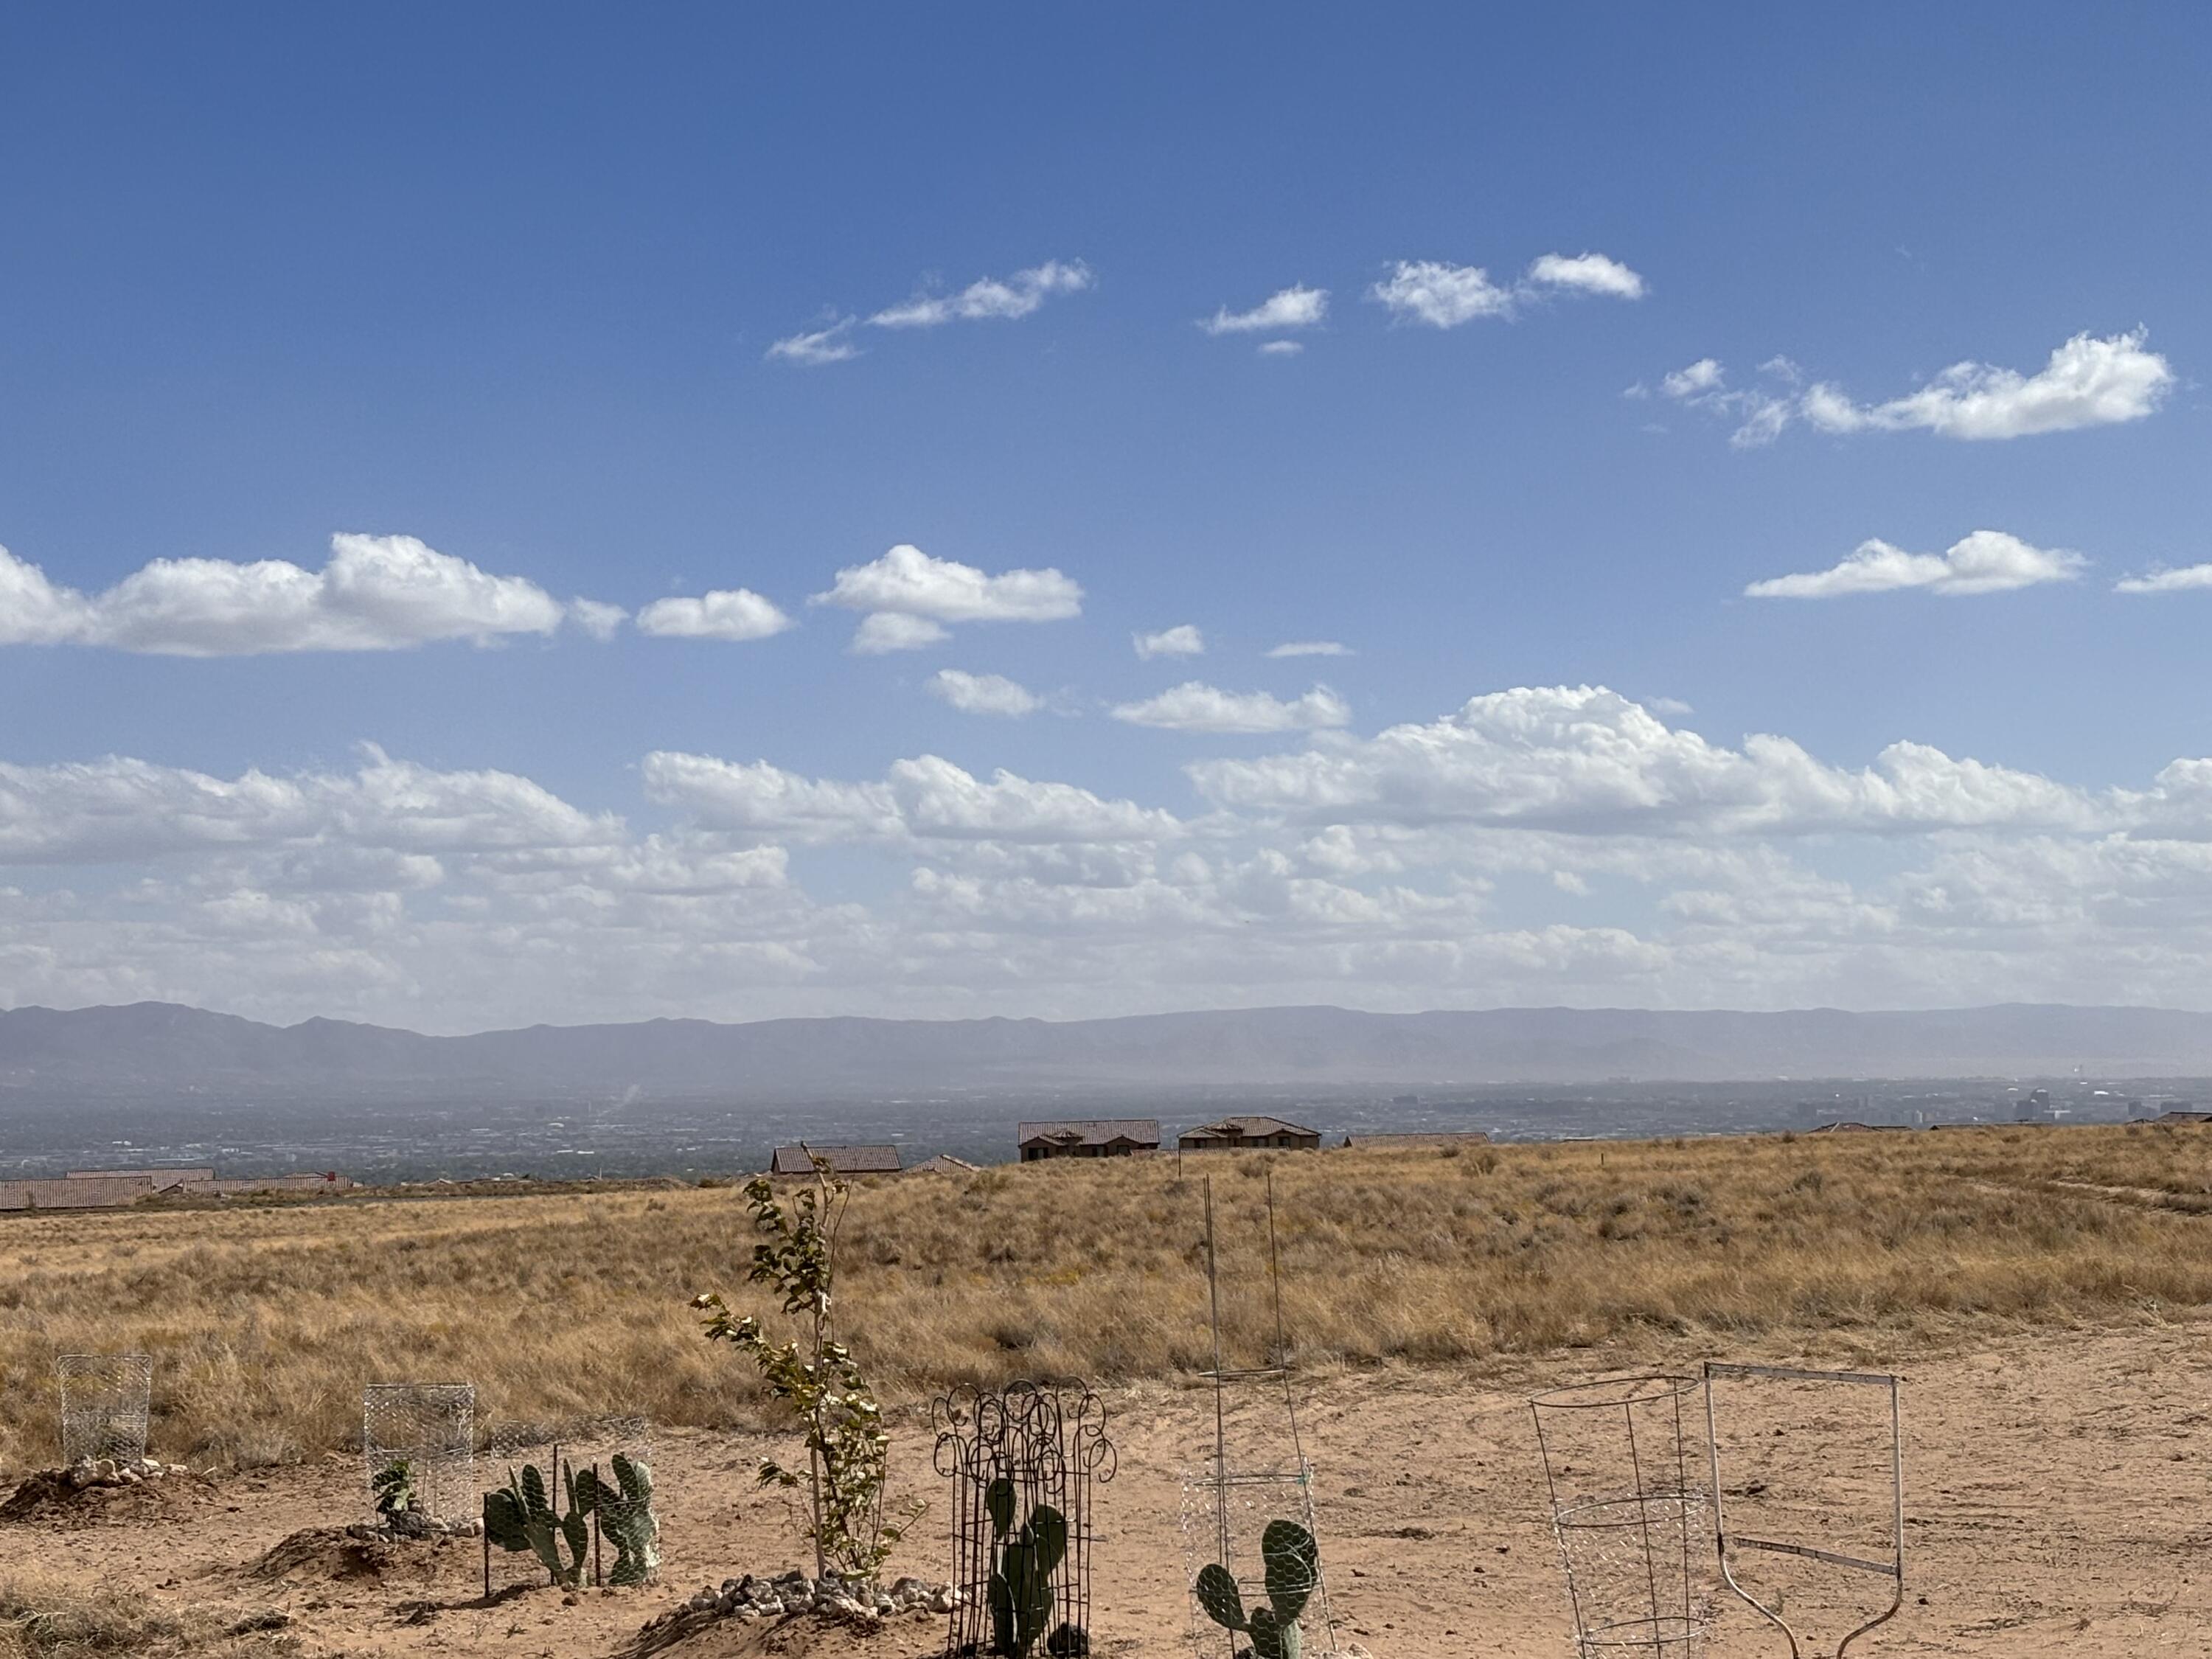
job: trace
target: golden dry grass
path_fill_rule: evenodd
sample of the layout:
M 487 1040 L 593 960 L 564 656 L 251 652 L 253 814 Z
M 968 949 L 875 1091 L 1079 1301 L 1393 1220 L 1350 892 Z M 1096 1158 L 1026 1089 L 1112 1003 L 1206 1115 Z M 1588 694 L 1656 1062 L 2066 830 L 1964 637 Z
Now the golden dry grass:
M 1824 1333 L 1832 1345 L 1890 1352 L 1976 1328 L 2157 1317 L 2212 1304 L 2212 1129 L 2134 1127 L 1951 1132 L 1203 1157 L 1031 1166 L 862 1182 L 842 1244 L 842 1323 L 888 1399 L 1028 1373 L 1122 1379 L 1187 1372 L 1208 1361 L 1199 1175 L 1213 1176 L 1232 1360 L 1257 1358 L 1267 1338 L 1262 1176 L 1273 1173 L 1290 1338 L 1308 1364 L 1443 1363 L 1601 1345 L 1771 1345 Z M 760 1401 L 738 1357 L 702 1340 L 687 1299 L 706 1287 L 759 1306 L 741 1279 L 750 1239 L 739 1194 L 720 1188 L 323 1204 L 294 1208 L 0 1217 L 0 1455 L 15 1469 L 55 1458 L 52 1361 L 58 1352 L 142 1347 L 157 1355 L 155 1455 L 203 1462 L 280 1462 L 354 1442 L 364 1381 L 466 1379 L 478 1384 L 481 1415 L 544 1417 L 627 1408 L 677 1425 L 756 1421 Z

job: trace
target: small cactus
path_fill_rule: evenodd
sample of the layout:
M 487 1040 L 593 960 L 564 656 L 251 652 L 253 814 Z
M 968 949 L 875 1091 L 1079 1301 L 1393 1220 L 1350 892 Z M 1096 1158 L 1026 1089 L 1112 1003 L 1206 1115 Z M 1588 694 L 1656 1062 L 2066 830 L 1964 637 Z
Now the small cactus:
M 413 1486 L 411 1463 L 401 1458 L 392 1462 L 376 1474 L 371 1482 L 376 1516 L 387 1522 L 398 1516 L 419 1508 L 419 1500 Z
M 556 1515 L 550 1503 L 545 1477 L 535 1465 L 525 1465 L 518 1476 L 511 1470 L 507 1488 L 485 1494 L 483 1519 L 489 1542 L 508 1551 L 532 1550 L 559 1585 L 573 1588 L 579 1584 L 590 1538 L 586 1517 L 588 1508 L 580 1504 L 575 1474 L 556 1463 L 556 1473 L 563 1484 L 568 1504 L 567 1513 Z M 569 1559 L 563 1562 L 562 1546 L 567 1544 Z
M 1053 1576 L 1066 1557 L 1069 1533 L 1064 1515 L 1050 1505 L 1037 1504 L 1020 1528 L 1014 1529 L 1015 1492 L 1012 1480 L 1002 1476 L 988 1484 L 984 1504 L 993 1527 L 994 1565 L 988 1589 L 994 1634 L 993 1652 L 1013 1659 L 1026 1659 L 1047 1630 L 1054 1608 Z M 1073 1648 L 1078 1632 L 1061 1638 L 1063 1646 Z
M 1250 1659 L 1299 1659 L 1303 1638 L 1298 1620 L 1319 1578 L 1318 1547 L 1311 1532 L 1296 1522 L 1279 1519 L 1268 1523 L 1262 1534 L 1261 1550 L 1268 1606 L 1254 1608 L 1248 1617 L 1237 1582 L 1225 1566 L 1212 1563 L 1199 1571 L 1194 1589 L 1201 1607 L 1214 1623 L 1251 1638 Z
M 577 1512 L 596 1512 L 602 1537 L 615 1547 L 617 1557 L 606 1576 L 609 1585 L 638 1585 L 648 1582 L 659 1566 L 657 1516 L 653 1507 L 653 1487 L 649 1465 L 617 1452 L 611 1460 L 612 1481 L 601 1479 L 594 1469 L 586 1469 L 576 1478 L 574 1491 Z

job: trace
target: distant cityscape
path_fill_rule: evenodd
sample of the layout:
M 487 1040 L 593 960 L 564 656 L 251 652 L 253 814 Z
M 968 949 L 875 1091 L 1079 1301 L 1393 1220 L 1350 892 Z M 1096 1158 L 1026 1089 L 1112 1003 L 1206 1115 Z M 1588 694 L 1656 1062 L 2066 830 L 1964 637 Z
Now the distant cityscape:
M 2212 1079 L 1857 1080 L 1812 1089 L 1802 1082 L 1511 1086 L 1438 1091 L 1337 1090 L 962 1091 L 867 1099 L 813 1099 L 766 1105 L 696 1099 L 383 1099 L 368 1103 L 287 1097 L 151 1107 L 142 1098 L 9 1101 L 0 1181 L 62 1176 L 70 1170 L 153 1166 L 217 1167 L 238 1179 L 342 1170 L 364 1185 L 434 1180 L 727 1176 L 767 1169 L 777 1147 L 806 1144 L 897 1147 L 904 1168 L 941 1154 L 975 1166 L 1020 1161 L 1024 1132 L 1044 1125 L 1135 1120 L 1156 1124 L 1164 1153 L 1232 1117 L 1271 1117 L 1324 1145 L 1377 1135 L 1480 1132 L 1500 1142 L 1815 1131 L 1828 1124 L 1920 1129 L 1971 1123 L 2114 1124 L 2196 1115 L 2212 1099 Z

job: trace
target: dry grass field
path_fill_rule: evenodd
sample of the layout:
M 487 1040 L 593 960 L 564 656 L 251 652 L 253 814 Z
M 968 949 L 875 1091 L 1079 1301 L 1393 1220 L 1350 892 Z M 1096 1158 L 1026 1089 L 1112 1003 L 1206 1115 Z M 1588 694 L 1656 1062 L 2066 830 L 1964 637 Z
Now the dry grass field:
M 1885 1356 L 2049 1326 L 2151 1321 L 2212 1304 L 2212 1130 L 2142 1127 L 1889 1133 L 1204 1157 L 1044 1165 L 865 1181 L 855 1193 L 843 1241 L 842 1325 L 890 1401 L 952 1382 L 1076 1373 L 1112 1382 L 1176 1376 L 1207 1361 L 1200 1175 L 1213 1178 L 1226 1314 L 1242 1357 L 1265 1346 L 1263 1179 L 1273 1172 L 1290 1340 L 1309 1368 L 1422 1366 L 1593 1350 L 1591 1366 L 1701 1345 Z M 672 1425 L 738 1426 L 760 1421 L 748 1367 L 701 1340 L 688 1298 L 715 1287 L 746 1305 L 747 1218 L 735 1189 L 674 1188 L 464 1199 L 365 1198 L 298 1206 L 0 1217 L 0 1457 L 14 1473 L 54 1462 L 52 1358 L 63 1351 L 143 1348 L 156 1356 L 156 1455 L 230 1468 L 283 1464 L 356 1442 L 361 1384 L 370 1380 L 473 1380 L 484 1417 L 554 1417 L 626 1408 Z

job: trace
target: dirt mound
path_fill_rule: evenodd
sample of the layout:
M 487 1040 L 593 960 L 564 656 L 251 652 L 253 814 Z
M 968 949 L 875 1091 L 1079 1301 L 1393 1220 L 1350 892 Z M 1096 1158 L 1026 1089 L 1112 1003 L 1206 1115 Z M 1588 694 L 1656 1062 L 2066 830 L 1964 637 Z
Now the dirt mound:
M 153 1524 L 181 1518 L 217 1496 L 217 1484 L 209 1476 L 179 1470 L 129 1485 L 77 1485 L 68 1470 L 44 1470 L 27 1475 L 0 1505 L 0 1523 L 40 1523 L 70 1528 L 109 1525 Z
M 263 1581 L 374 1583 L 424 1583 L 474 1566 L 475 1552 L 462 1540 L 448 1538 L 395 1539 L 364 1528 L 313 1528 L 292 1533 L 243 1570 L 246 1577 Z
M 674 1659 L 917 1659 L 944 1653 L 945 1622 L 940 1619 L 895 1618 L 864 1622 L 808 1613 L 775 1620 L 745 1620 L 720 1613 L 685 1612 L 646 1628 L 615 1659 L 647 1659 L 665 1654 Z

